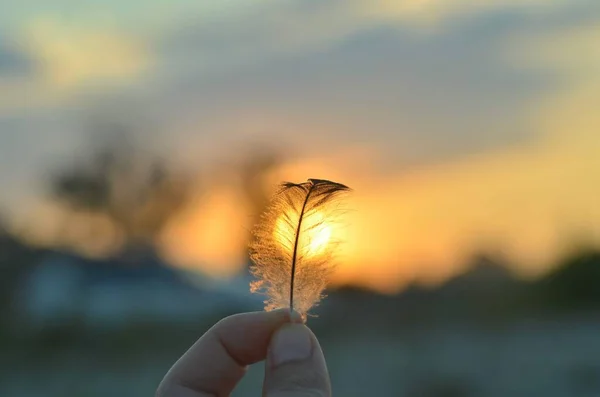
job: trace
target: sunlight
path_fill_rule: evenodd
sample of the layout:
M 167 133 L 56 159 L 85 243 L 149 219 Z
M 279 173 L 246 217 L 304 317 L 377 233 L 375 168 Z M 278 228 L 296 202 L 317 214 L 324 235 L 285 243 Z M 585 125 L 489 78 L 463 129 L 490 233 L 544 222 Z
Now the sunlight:
M 325 217 L 321 212 L 316 212 L 304 218 L 300 235 L 298 250 L 302 255 L 315 256 L 323 254 L 327 248 L 331 240 L 332 232 L 332 225 L 326 221 Z M 292 252 L 294 248 L 294 241 L 296 231 L 288 225 L 282 215 L 276 222 L 274 233 L 277 239 L 286 250 Z
M 331 225 L 327 222 L 321 213 L 315 213 L 314 215 L 307 218 L 306 221 L 306 226 L 303 230 L 303 232 L 308 234 L 306 242 L 306 254 L 313 256 L 321 254 L 326 250 L 331 238 L 332 230 Z

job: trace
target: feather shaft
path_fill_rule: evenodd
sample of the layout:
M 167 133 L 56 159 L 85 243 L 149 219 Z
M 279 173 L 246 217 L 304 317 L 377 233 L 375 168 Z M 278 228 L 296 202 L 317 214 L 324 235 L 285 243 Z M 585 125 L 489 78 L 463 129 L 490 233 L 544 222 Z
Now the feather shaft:
M 296 231 L 295 238 L 293 254 L 292 259 L 291 269 L 290 292 L 290 310 L 294 309 L 293 301 L 294 295 L 294 286 L 298 248 L 299 239 L 301 231 L 301 228 L 307 204 L 314 187 L 314 184 L 312 184 L 308 191 L 304 200 L 302 208 L 299 215 L 298 224 Z

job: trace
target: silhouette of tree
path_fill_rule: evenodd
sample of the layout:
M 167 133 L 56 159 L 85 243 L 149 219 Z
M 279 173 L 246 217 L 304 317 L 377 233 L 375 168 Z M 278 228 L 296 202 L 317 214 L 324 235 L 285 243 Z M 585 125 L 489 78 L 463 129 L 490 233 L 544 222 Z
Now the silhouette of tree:
M 268 177 L 271 171 L 275 170 L 281 163 L 281 158 L 280 153 L 270 148 L 257 146 L 249 148 L 242 157 L 241 162 L 236 166 L 240 168 L 233 171 L 240 175 L 241 187 L 241 192 L 249 204 L 250 208 L 250 220 L 249 225 L 254 225 L 265 208 L 272 192 L 273 188 L 270 184 L 271 182 Z M 246 255 L 246 260 L 247 270 L 250 263 L 250 259 L 244 246 L 244 252 Z M 247 237 L 250 238 L 250 232 Z
M 127 134 L 115 135 L 104 144 L 92 151 L 90 156 L 67 168 L 62 168 L 50 178 L 50 187 L 52 196 L 72 211 L 100 214 L 106 216 L 123 235 L 127 244 L 152 243 L 172 216 L 179 211 L 186 202 L 191 192 L 191 178 L 170 170 L 160 158 L 151 155 L 135 146 Z
M 539 282 L 545 302 L 555 307 L 570 309 L 582 309 L 596 307 L 600 306 L 600 251 L 592 249 L 583 249 L 568 256 L 550 273 Z
M 264 209 L 268 201 L 271 191 L 273 187 L 268 185 L 267 177 L 271 171 L 277 167 L 281 163 L 280 156 L 275 152 L 268 149 L 261 149 L 255 148 L 245 156 L 240 166 L 241 177 L 243 194 L 246 196 L 250 204 L 253 218 L 257 218 Z
M 35 259 L 38 254 L 35 250 L 25 245 L 14 236 L 10 232 L 4 225 L 3 219 L 0 214 L 0 273 L 2 276 L 0 278 L 0 331 L 1 333 L 14 318 L 16 314 L 14 304 L 15 297 L 17 293 L 25 275 L 29 272 L 34 265 Z

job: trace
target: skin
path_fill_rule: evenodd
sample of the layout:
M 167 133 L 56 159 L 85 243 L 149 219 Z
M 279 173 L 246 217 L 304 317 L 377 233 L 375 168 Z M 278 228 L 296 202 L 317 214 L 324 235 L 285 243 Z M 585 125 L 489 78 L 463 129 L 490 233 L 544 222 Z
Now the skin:
M 205 397 L 209 396 L 222 397 L 229 395 L 244 375 L 248 366 L 261 361 L 265 360 L 265 374 L 262 395 L 268 397 L 331 396 L 330 382 L 324 357 L 316 337 L 302 322 L 300 316 L 288 310 L 279 310 L 270 312 L 258 312 L 238 314 L 221 320 L 204 334 L 171 368 L 159 386 L 156 397 Z

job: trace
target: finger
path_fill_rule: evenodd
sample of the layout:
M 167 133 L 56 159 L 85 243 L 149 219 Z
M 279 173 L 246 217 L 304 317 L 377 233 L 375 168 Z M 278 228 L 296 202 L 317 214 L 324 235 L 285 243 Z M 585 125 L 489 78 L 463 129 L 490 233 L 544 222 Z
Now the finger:
M 290 321 L 290 310 L 277 310 L 279 311 L 244 313 L 228 317 L 222 320 L 205 333 L 174 365 L 167 374 L 159 386 L 157 393 L 157 397 L 189 397 L 212 396 L 227 396 L 245 373 L 246 366 L 265 359 L 269 342 L 274 331 L 283 324 Z
M 331 390 L 328 372 L 323 354 L 319 344 L 313 333 L 305 326 L 301 324 L 285 324 L 273 336 L 269 348 L 267 359 L 263 389 L 263 396 L 268 397 L 278 397 L 331 396 Z

